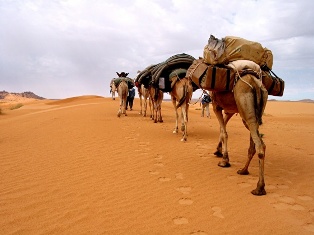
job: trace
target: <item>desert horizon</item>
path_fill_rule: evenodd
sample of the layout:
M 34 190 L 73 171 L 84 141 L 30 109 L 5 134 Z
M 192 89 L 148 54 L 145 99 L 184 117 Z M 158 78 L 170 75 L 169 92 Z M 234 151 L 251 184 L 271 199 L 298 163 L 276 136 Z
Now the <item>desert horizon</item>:
M 135 97 L 133 111 L 127 111 L 128 116 L 117 117 L 119 99 L 92 95 L 85 95 L 55 100 L 46 99 L 40 100 L 21 99 L 17 101 L 0 101 L 1 153 L 0 234 L 191 234 L 195 235 L 218 234 L 314 234 L 314 152 L 312 148 L 314 129 L 314 111 L 312 102 L 292 101 L 274 101 L 270 96 L 263 117 L 263 124 L 260 128 L 266 147 L 265 170 L 266 195 L 258 197 L 249 193 L 255 188 L 258 177 L 258 161 L 255 155 L 249 169 L 250 175 L 238 175 L 237 170 L 243 167 L 247 157 L 247 149 L 249 145 L 249 133 L 243 125 L 239 115 L 235 115 L 228 124 L 230 168 L 221 168 L 217 166 L 219 158 L 214 156 L 219 136 L 219 125 L 210 105 L 211 118 L 202 117 L 199 103 L 190 105 L 187 142 L 181 142 L 181 133 L 172 134 L 175 123 L 174 109 L 171 103 L 165 100 L 162 104 L 163 123 L 154 123 L 150 118 L 139 115 L 139 99 Z

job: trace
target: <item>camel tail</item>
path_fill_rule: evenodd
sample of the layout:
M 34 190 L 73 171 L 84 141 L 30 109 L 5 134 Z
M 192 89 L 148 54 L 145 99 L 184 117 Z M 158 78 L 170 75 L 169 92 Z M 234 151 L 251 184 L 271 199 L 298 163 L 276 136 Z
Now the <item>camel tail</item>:
M 183 87 L 183 95 L 176 106 L 176 110 L 177 109 L 182 106 L 182 105 L 185 101 L 187 96 L 187 91 L 188 91 L 186 82 Z
M 259 125 L 262 125 L 262 116 L 266 105 L 267 97 L 267 91 L 262 87 L 258 87 L 260 88 L 254 89 L 255 105 L 255 111 L 257 120 Z M 265 93 L 266 91 L 266 95 Z M 265 98 L 266 96 L 266 100 Z

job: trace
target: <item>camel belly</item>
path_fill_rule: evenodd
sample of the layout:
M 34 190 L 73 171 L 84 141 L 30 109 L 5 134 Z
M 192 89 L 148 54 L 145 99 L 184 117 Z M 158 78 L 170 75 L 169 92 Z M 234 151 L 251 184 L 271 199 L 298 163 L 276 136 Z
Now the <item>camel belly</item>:
M 225 91 L 227 92 L 212 92 L 212 101 L 217 104 L 217 106 L 221 108 L 227 113 L 238 113 L 238 109 L 234 98 L 234 93 L 229 91 Z

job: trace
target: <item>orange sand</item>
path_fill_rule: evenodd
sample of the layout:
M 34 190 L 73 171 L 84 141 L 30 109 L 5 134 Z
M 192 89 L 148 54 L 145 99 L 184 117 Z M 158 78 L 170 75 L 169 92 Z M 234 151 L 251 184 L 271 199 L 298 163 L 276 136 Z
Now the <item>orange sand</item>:
M 235 172 L 244 165 L 249 142 L 249 133 L 244 127 L 239 116 L 233 117 L 228 125 L 230 168 L 224 169 L 217 166 L 219 159 L 213 155 L 218 141 L 219 129 L 217 120 L 211 109 L 212 119 L 200 117 L 199 103 L 191 106 L 189 115 L 188 141 L 184 143 L 180 142 L 181 134 L 173 134 L 174 120 L 174 112 L 170 102 L 162 102 L 163 123 L 154 124 L 148 117 L 139 116 L 139 100 L 135 99 L 134 110 L 128 112 L 128 117 L 117 118 L 118 100 L 93 96 L 85 96 L 56 101 L 37 101 L 25 103 L 23 107 L 13 110 L 2 108 L 4 114 L 0 115 L 0 145 L 1 149 L 0 180 L 0 234 L 191 234 L 195 235 L 216 234 L 314 234 L 314 152 L 313 148 L 314 124 L 314 104 L 297 102 L 268 102 L 260 132 L 264 134 L 264 140 L 267 146 L 266 152 L 265 175 L 267 196 L 255 197 L 249 192 L 256 187 L 258 175 L 258 161 L 256 155 L 251 164 L 249 176 L 241 176 Z

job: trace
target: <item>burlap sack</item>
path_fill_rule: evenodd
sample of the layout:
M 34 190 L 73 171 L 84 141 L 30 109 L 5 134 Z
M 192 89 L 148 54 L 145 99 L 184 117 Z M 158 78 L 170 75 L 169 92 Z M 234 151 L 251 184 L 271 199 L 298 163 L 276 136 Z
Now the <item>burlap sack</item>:
M 269 95 L 278 96 L 282 96 L 284 91 L 285 84 L 284 82 L 281 78 L 275 77 L 270 74 L 270 72 L 263 71 L 262 74 L 262 81 L 264 85 L 267 90 Z
M 269 69 L 272 69 L 273 61 L 273 56 L 271 50 L 262 47 L 260 43 L 252 41 L 247 40 L 239 37 L 227 36 L 220 40 L 212 36 L 208 39 L 208 43 L 205 47 L 203 53 L 205 63 L 214 65 L 219 64 L 227 64 L 230 62 L 238 60 L 249 60 L 253 61 L 259 65 L 263 69 L 265 68 L 265 64 Z
M 202 58 L 194 61 L 193 63 L 189 68 L 187 72 L 187 76 L 199 87 L 207 90 L 216 91 L 230 91 L 233 89 L 235 77 L 235 70 L 221 66 L 207 65 Z

